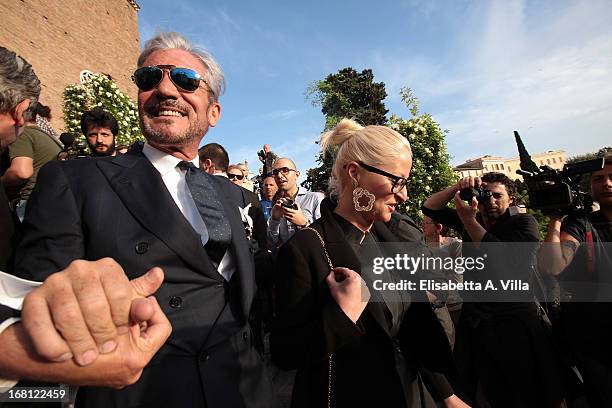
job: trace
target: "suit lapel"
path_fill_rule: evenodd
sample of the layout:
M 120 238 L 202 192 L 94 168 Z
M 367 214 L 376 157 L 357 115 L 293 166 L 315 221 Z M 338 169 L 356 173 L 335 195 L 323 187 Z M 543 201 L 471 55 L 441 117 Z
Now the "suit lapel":
M 139 152 L 130 152 L 111 161 L 98 160 L 97 165 L 108 181 L 110 185 L 130 212 L 143 226 L 162 241 L 184 261 L 197 271 L 218 280 L 223 278 L 212 268 L 209 258 L 201 243 L 200 238 L 180 211 L 172 198 L 158 172 L 149 161 Z
M 249 313 L 255 290 L 255 274 L 252 254 L 250 250 L 240 212 L 239 207 L 243 208 L 247 205 L 238 187 L 225 178 L 206 174 L 211 180 L 218 194 L 218 197 L 223 206 L 225 215 L 230 225 L 232 232 L 232 241 L 231 245 L 233 252 L 236 268 L 232 279 L 238 279 L 238 283 L 240 287 L 242 309 L 248 319 Z

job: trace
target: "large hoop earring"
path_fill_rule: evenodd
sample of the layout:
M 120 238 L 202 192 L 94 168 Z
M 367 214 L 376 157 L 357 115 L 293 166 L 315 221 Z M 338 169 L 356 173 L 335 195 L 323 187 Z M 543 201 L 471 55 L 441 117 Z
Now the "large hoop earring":
M 356 187 L 353 191 L 353 201 L 355 210 L 361 212 L 371 211 L 375 200 L 375 196 L 367 190 L 360 187 Z M 361 205 L 360 200 L 363 196 L 367 198 L 367 205 Z

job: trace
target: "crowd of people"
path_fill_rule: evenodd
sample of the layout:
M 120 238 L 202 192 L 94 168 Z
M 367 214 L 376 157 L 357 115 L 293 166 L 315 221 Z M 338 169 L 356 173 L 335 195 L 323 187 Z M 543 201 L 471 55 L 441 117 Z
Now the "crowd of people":
M 488 245 L 542 242 L 536 218 L 513 209 L 517 196 L 514 182 L 500 172 L 464 178 L 427 198 L 421 208 L 425 220 L 420 224 L 397 210 L 408 197 L 413 152 L 407 139 L 388 126 L 362 125 L 346 118 L 321 136 L 321 152 L 335 151 L 329 192 L 310 192 L 298 184 L 300 171 L 291 157 L 278 157 L 267 143 L 258 154 L 262 166 L 257 177 L 251 177 L 247 163 L 231 164 L 227 150 L 219 143 L 202 144 L 203 137 L 219 121 L 225 80 L 217 60 L 178 33 L 161 33 L 146 42 L 134 72 L 141 128 L 145 140 L 121 152 L 115 142 L 120 129 L 114 116 L 99 108 L 85 111 L 80 121 L 85 147 L 65 135 L 59 137 L 50 125 L 50 110 L 38 101 L 41 85 L 31 64 L 13 52 L 0 46 L 0 147 L 4 154 L 0 191 L 0 355 L 0 386 L 7 390 L 21 380 L 79 385 L 76 407 L 275 407 L 290 403 L 279 398 L 279 369 L 292 373 L 291 407 L 475 407 L 490 408 L 605 407 L 612 401 L 612 356 L 606 342 L 612 332 L 612 315 L 595 290 L 589 301 L 564 303 L 551 330 L 546 309 L 531 290 L 518 302 L 475 301 L 457 290 L 399 290 L 406 277 L 400 269 L 386 268 L 380 276 L 395 286 L 378 292 L 364 255 L 392 259 L 400 254 L 446 259 L 477 258 Z M 590 191 L 600 210 L 579 215 L 551 216 L 545 243 L 532 254 L 509 253 L 494 260 L 517 279 L 532 282 L 534 272 L 592 283 L 590 289 L 612 283 L 610 252 L 605 243 L 612 241 L 612 157 L 606 157 L 603 169 L 590 175 Z M 493 276 L 435 270 L 423 275 L 437 282 L 478 282 Z M 467 189 L 483 193 L 466 201 L 460 193 Z

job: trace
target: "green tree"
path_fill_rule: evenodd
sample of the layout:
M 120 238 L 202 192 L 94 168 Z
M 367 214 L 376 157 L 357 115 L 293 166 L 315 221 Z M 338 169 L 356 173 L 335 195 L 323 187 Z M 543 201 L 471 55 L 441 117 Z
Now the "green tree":
M 383 101 L 387 96 L 384 82 L 374 82 L 374 75 L 370 69 L 366 69 L 359 73 L 354 69 L 350 67 L 339 70 L 337 74 L 330 74 L 323 80 L 313 82 L 307 89 L 306 97 L 311 100 L 312 104 L 319 107 L 326 118 L 324 130 L 332 129 L 342 118 L 351 118 L 364 125 L 382 125 L 387 123 L 386 115 L 388 111 L 385 106 Z M 317 159 L 318 166 L 307 170 L 307 179 L 301 184 L 312 191 L 327 191 L 329 179 L 331 175 L 331 169 L 334 158 L 333 153 L 324 157 L 320 153 Z
M 600 157 L 602 157 L 607 153 L 612 153 L 612 147 L 608 146 L 606 146 L 601 148 L 596 152 L 588 153 L 571 157 L 567 159 L 567 163 L 570 164 L 588 160 L 593 159 Z
M 80 120 L 82 113 L 95 107 L 100 107 L 114 115 L 119 125 L 119 133 L 116 141 L 117 145 L 124 144 L 129 145 L 142 138 L 139 126 L 138 113 L 134 102 L 124 93 L 120 91 L 114 81 L 105 75 L 101 74 L 90 74 L 85 77 L 83 83 L 67 86 L 64 91 L 64 102 L 63 106 L 64 120 L 66 124 L 66 131 L 71 133 L 76 137 L 83 138 L 80 127 Z
M 458 178 L 450 163 L 450 156 L 446 148 L 445 137 L 448 131 L 442 129 L 429 113 L 419 114 L 418 99 L 413 94 L 410 88 L 401 88 L 400 94 L 411 114 L 410 119 L 405 119 L 393 114 L 389 121 L 389 126 L 407 138 L 411 146 L 413 157 L 413 163 L 408 191 L 409 198 L 407 202 L 398 207 L 398 211 L 407 214 L 417 222 L 421 222 L 423 217 L 420 211 L 421 204 L 432 194 L 443 189 L 456 182 Z

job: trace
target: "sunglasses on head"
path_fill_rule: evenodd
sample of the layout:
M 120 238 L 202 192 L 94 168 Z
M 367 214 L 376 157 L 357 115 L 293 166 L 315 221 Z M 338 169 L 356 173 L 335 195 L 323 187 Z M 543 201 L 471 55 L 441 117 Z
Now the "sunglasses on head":
M 169 71 L 169 77 L 173 84 L 183 91 L 190 92 L 195 92 L 198 88 L 201 81 L 206 83 L 199 73 L 191 69 L 187 68 L 176 67 L 171 65 L 162 65 L 158 66 L 146 66 L 137 69 L 132 76 L 132 80 L 141 91 L 148 91 L 156 87 L 162 81 L 165 71 Z
M 281 173 L 284 175 L 288 174 L 291 171 L 295 171 L 297 170 L 286 167 L 281 167 L 272 170 L 272 174 L 276 176 L 277 175 L 280 173 Z
M 235 180 L 235 179 L 239 180 L 243 180 L 244 176 L 245 175 L 234 174 L 230 174 L 232 173 L 228 174 L 228 178 L 231 180 Z

